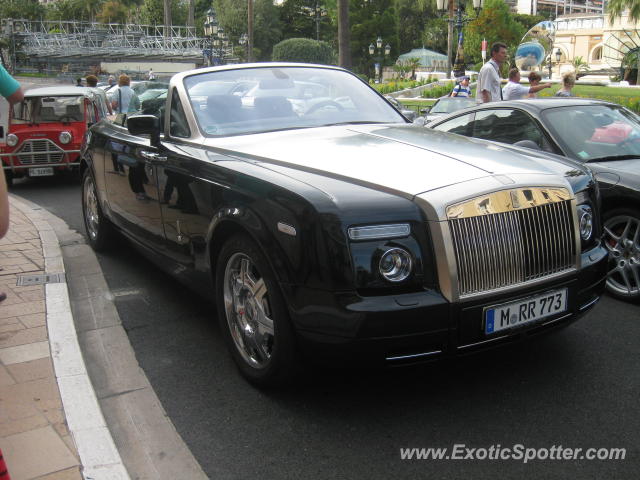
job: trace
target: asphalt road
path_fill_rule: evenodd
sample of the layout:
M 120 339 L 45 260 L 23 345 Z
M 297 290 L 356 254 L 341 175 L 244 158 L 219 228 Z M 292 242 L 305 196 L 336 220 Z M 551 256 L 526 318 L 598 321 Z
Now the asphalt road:
M 265 393 L 254 389 L 241 379 L 224 347 L 216 322 L 214 308 L 139 256 L 126 242 L 118 242 L 110 253 L 98 257 L 135 353 L 172 422 L 211 479 L 338 479 L 499 478 L 503 479 L 606 478 L 637 479 L 640 465 L 640 377 L 638 343 L 640 336 L 640 306 L 627 304 L 607 297 L 586 317 L 558 334 L 487 354 L 410 369 L 376 370 L 309 370 L 300 385 L 287 391 Z M 481 450 L 513 448 L 517 444 L 533 449 L 581 448 L 583 454 L 590 448 L 626 448 L 625 460 L 463 460 L 401 460 L 400 448 L 447 448 L 450 456 L 455 445 Z M 48 209 L 82 232 L 79 180 L 68 178 L 17 180 L 13 192 Z

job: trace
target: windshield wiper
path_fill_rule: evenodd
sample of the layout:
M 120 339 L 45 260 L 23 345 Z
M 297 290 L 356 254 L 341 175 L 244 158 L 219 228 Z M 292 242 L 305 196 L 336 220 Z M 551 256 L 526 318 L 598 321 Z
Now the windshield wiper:
M 634 154 L 614 155 L 606 156 L 589 159 L 587 163 L 595 162 L 612 161 L 620 160 L 635 159 L 640 159 L 640 153 L 638 154 Z

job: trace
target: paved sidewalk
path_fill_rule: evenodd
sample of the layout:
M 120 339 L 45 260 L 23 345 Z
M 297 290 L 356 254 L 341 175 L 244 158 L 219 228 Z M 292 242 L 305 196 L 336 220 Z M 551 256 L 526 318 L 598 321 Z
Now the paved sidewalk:
M 0 242 L 0 291 L 7 292 L 7 299 L 0 304 L 0 445 L 12 480 L 28 480 L 129 479 L 97 403 L 79 348 L 69 301 L 61 252 L 55 232 L 46 220 L 48 214 L 43 210 L 31 207 L 11 196 L 11 221 L 9 233 Z M 47 284 L 16 285 L 25 281 L 48 280 Z

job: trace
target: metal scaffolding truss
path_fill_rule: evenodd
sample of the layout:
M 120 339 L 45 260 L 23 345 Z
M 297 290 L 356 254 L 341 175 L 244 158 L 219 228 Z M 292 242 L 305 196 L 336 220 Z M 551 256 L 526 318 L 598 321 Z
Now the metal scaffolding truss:
M 185 58 L 193 59 L 202 57 L 207 40 L 196 35 L 195 27 L 181 26 L 148 25 L 126 24 L 107 24 L 71 21 L 38 21 L 3 19 L 1 27 L 4 34 L 19 39 L 20 50 L 31 58 L 47 59 L 89 57 L 102 58 L 108 61 L 125 57 L 148 58 L 170 60 Z

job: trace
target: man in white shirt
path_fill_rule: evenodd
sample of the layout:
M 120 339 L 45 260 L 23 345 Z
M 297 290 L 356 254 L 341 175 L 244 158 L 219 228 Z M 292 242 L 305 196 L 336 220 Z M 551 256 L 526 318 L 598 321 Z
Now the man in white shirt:
M 531 93 L 535 93 L 546 88 L 551 87 L 551 83 L 540 84 L 533 86 L 520 85 L 521 76 L 519 70 L 516 68 L 512 68 L 509 72 L 509 80 L 506 86 L 502 90 L 502 95 L 504 100 L 513 100 L 525 98 Z
M 491 46 L 491 58 L 488 62 L 484 64 L 479 73 L 477 85 L 477 91 L 476 96 L 478 103 L 484 103 L 502 100 L 501 82 L 499 74 L 500 67 L 507 57 L 507 48 L 504 43 L 496 42 Z

